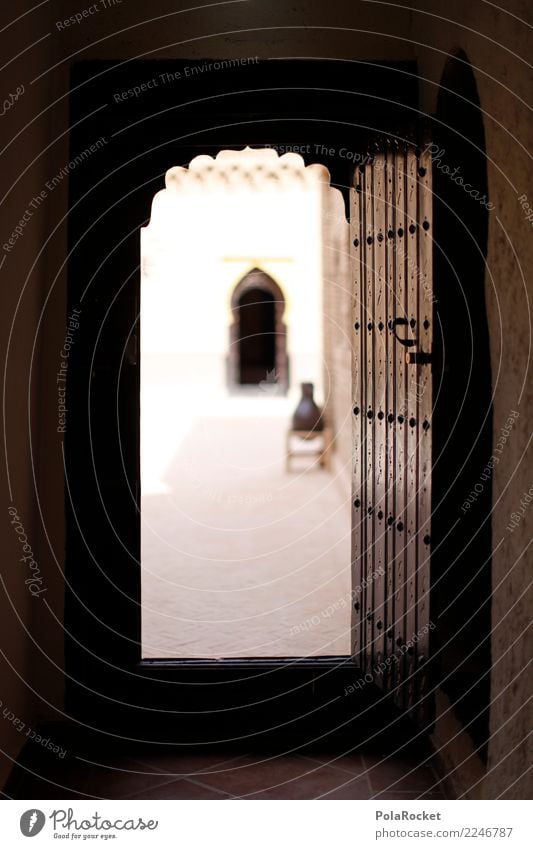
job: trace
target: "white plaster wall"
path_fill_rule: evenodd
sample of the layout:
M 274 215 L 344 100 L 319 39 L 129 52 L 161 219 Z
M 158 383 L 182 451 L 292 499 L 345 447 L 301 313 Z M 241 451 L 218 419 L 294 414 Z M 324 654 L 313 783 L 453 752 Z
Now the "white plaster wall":
M 329 190 L 324 193 L 323 238 L 323 298 L 324 320 L 324 377 L 327 415 L 334 434 L 333 451 L 333 467 L 336 478 L 345 499 L 350 500 L 352 478 L 352 397 L 353 322 L 352 317 L 353 305 L 352 278 L 350 271 L 349 225 L 346 217 L 344 199 L 339 191 Z
M 204 155 L 193 160 L 189 169 L 175 168 L 168 171 L 165 189 L 155 195 L 149 227 L 143 228 L 141 239 L 141 263 L 142 267 L 141 304 L 143 387 L 154 381 L 208 386 L 211 392 L 227 394 L 226 363 L 230 345 L 231 297 L 238 282 L 254 267 L 262 269 L 278 283 L 286 300 L 285 319 L 290 367 L 290 389 L 297 392 L 301 381 L 313 381 L 318 399 L 322 397 L 322 355 L 321 186 L 328 173 L 320 166 L 305 167 L 303 160 L 294 153 L 278 157 L 274 150 L 222 151 L 215 160 Z

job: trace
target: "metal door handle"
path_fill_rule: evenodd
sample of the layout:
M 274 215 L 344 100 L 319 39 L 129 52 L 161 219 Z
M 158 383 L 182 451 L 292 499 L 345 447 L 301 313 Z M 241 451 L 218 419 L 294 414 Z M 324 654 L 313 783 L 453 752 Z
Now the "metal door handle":
M 400 338 L 395 330 L 396 326 L 407 326 L 409 323 L 408 319 L 404 317 L 397 317 L 389 321 L 389 328 L 393 333 L 397 341 L 401 344 L 406 347 L 412 347 L 417 343 L 417 339 L 412 339 Z

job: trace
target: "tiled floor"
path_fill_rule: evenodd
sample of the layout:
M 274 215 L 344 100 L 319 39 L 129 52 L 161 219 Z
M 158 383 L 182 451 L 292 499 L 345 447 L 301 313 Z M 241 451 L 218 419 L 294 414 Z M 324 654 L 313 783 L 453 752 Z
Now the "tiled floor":
M 4 794 L 8 798 L 43 799 L 101 798 L 106 799 L 387 799 L 447 798 L 431 765 L 427 749 L 421 748 L 385 753 L 362 749 L 356 753 L 319 751 L 303 749 L 279 753 L 234 751 L 207 753 L 139 750 L 113 754 L 88 751 L 74 755 L 70 750 L 63 761 L 50 753 L 27 747 L 14 770 Z

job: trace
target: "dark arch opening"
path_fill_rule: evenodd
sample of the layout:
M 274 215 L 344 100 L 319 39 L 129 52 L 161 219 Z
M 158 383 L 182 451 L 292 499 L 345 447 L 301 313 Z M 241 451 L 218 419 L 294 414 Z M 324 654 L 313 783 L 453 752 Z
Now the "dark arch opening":
M 286 328 L 283 322 L 285 300 L 280 288 L 270 276 L 258 269 L 253 269 L 240 282 L 234 290 L 231 303 L 233 318 L 230 335 L 229 375 L 230 386 L 257 386 L 267 383 L 277 387 L 282 391 L 286 391 L 288 384 L 288 362 L 286 346 Z
M 273 295 L 264 289 L 258 288 L 252 288 L 243 293 L 238 300 L 237 311 L 239 359 L 239 381 L 240 385 L 257 384 L 275 371 L 276 360 L 275 353 L 275 303 Z
M 491 597 L 492 417 L 490 348 L 485 299 L 485 265 L 487 246 L 489 203 L 483 119 L 474 73 L 464 51 L 449 56 L 442 77 L 438 98 L 434 161 L 436 263 L 435 272 L 435 409 L 434 413 L 433 532 L 435 550 L 432 561 L 433 589 L 433 615 L 438 617 L 438 641 L 444 648 L 440 659 L 442 687 L 483 755 L 487 750 L 491 658 Z

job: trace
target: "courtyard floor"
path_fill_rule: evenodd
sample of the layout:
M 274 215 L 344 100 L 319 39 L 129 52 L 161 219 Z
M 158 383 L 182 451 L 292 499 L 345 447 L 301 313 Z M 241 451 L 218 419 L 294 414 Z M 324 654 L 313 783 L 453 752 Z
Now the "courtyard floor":
M 145 457 L 145 468 L 160 469 L 155 475 L 143 474 L 142 523 L 142 636 L 144 657 L 288 657 L 350 654 L 350 499 L 345 475 L 321 469 L 314 458 L 296 457 L 289 473 L 285 467 L 286 433 L 295 399 L 266 396 L 241 396 L 221 398 L 203 409 L 192 403 L 195 413 L 180 411 L 179 428 L 145 417 L 142 425 L 153 433 L 155 462 L 151 466 Z M 174 457 L 166 466 L 160 460 L 166 456 Z

